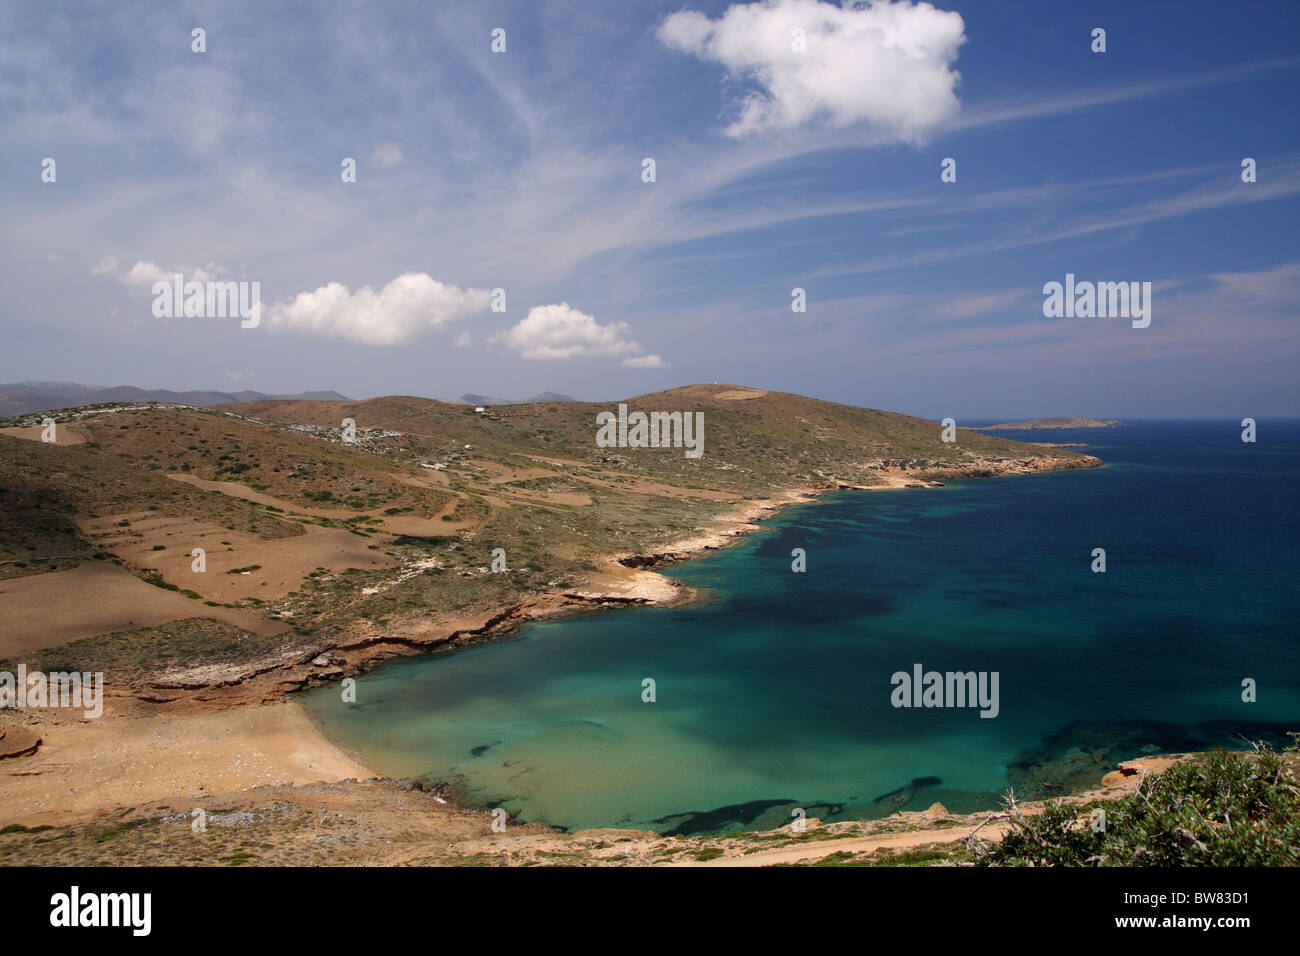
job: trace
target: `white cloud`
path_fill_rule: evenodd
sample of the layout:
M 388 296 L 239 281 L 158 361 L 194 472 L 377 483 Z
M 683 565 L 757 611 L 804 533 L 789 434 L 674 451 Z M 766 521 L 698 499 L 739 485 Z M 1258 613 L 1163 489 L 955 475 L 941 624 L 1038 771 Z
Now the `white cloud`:
M 817 0 L 765 0 L 761 3 L 733 4 L 716 21 L 694 10 L 670 14 L 659 27 L 658 37 L 666 46 L 724 65 L 732 77 L 752 79 L 763 89 L 746 95 L 737 120 L 726 131 L 736 138 L 769 130 L 796 129 L 824 116 L 837 128 L 868 121 L 900 140 L 917 142 L 961 108 L 954 90 L 961 76 L 952 67 L 964 38 L 964 22 L 957 12 L 940 11 L 926 3 L 880 2 L 867 6 L 837 6 Z M 796 30 L 803 30 L 805 50 L 795 50 Z
M 473 343 L 473 337 L 467 332 L 462 332 L 453 340 L 453 345 L 459 348 L 469 348 Z
M 152 261 L 137 261 L 131 269 L 118 277 L 123 284 L 135 286 L 151 286 L 158 281 L 171 281 L 172 274 L 165 271 Z
M 403 162 L 404 156 L 399 146 L 393 143 L 385 142 L 376 146 L 371 155 L 371 160 L 378 168 L 388 168 L 398 165 Z
M 658 354 L 646 354 L 648 355 L 624 359 L 620 364 L 624 366 L 639 368 L 664 368 L 669 367 Z
M 619 356 L 642 351 L 639 344 L 626 337 L 630 327 L 624 322 L 612 322 L 601 326 L 592 316 L 563 303 L 533 307 L 520 323 L 493 338 L 516 350 L 526 359 L 563 359 L 585 356 Z
M 119 261 L 114 256 L 104 256 L 91 270 L 91 275 L 116 277 L 122 284 L 135 287 L 151 287 L 157 281 L 171 282 L 176 273 L 182 274 L 186 281 L 208 282 L 224 274 L 227 270 L 212 261 L 201 267 L 180 266 L 169 270 L 159 266 L 152 260 L 139 260 L 127 271 L 121 273 Z
M 318 336 L 347 339 L 369 345 L 400 345 L 454 322 L 488 310 L 491 295 L 487 290 L 463 289 L 437 281 L 425 273 L 405 273 L 394 279 L 377 293 L 368 285 L 353 293 L 340 283 L 332 282 L 313 291 L 301 293 L 288 303 L 276 303 L 267 310 L 266 319 L 270 326 Z

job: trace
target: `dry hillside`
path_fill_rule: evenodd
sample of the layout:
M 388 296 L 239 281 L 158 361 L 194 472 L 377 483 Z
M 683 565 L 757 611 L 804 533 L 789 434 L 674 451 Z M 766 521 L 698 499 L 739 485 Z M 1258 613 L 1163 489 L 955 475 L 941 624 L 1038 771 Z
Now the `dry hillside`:
M 40 441 L 40 415 L 0 422 L 0 614 L 6 622 L 0 660 L 33 659 L 38 666 L 112 671 L 110 683 L 154 697 L 249 683 L 270 697 L 390 653 L 409 653 L 507 628 L 519 619 L 577 604 L 646 599 L 654 588 L 608 557 L 673 552 L 668 543 L 698 535 L 728 516 L 754 516 L 754 503 L 837 487 L 863 487 L 1096 465 L 1091 457 L 959 430 L 956 443 L 943 443 L 934 421 L 732 385 L 696 385 L 627 399 L 630 410 L 704 413 L 704 456 L 693 460 L 676 448 L 600 448 L 595 445 L 596 415 L 617 403 L 536 403 L 488 409 L 401 396 L 359 401 L 264 401 L 207 409 L 170 405 L 104 405 L 48 413 L 57 420 L 56 443 Z M 491 572 L 494 548 L 505 550 L 506 573 Z M 343 442 L 343 420 L 355 421 L 355 441 Z M 204 550 L 205 570 L 194 569 L 194 549 Z M 309 663 L 328 650 L 332 667 Z M 628 566 L 653 562 L 625 557 Z

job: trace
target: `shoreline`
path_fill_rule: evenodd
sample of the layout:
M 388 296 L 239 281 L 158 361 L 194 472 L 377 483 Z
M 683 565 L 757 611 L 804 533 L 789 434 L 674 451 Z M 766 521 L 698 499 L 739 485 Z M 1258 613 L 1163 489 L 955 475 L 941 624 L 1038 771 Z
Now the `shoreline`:
M 602 555 L 603 568 L 587 574 L 585 585 L 565 592 L 540 593 L 478 615 L 431 622 L 423 638 L 364 637 L 331 643 L 322 653 L 349 652 L 348 666 L 314 666 L 321 652 L 287 666 L 283 660 L 224 668 L 198 668 L 183 674 L 160 675 L 148 692 L 107 694 L 103 716 L 87 721 L 49 710 L 8 713 L 0 728 L 32 736 L 33 746 L 0 765 L 0 825 L 63 825 L 99 818 L 123 806 L 233 798 L 259 787 L 390 780 L 363 755 L 328 732 L 314 712 L 297 698 L 297 692 L 365 672 L 394 657 L 434 654 L 507 636 L 527 623 L 624 606 L 679 606 L 695 600 L 698 592 L 650 570 L 621 563 L 640 556 L 631 551 Z M 789 505 L 814 501 L 821 495 L 806 489 L 790 489 L 721 514 L 707 531 L 674 541 L 654 554 L 657 568 L 733 544 L 763 528 L 758 522 Z M 451 795 L 454 785 L 444 781 L 429 781 L 429 791 Z M 450 811 L 487 813 L 439 796 Z M 159 773 L 160 761 L 185 765 L 183 771 Z M 95 770 L 94 788 L 85 788 L 84 768 Z M 564 833 L 536 824 L 558 837 Z
M 283 657 L 238 665 L 203 667 L 158 676 L 149 692 L 111 696 L 103 720 L 143 721 L 155 738 L 187 744 L 196 788 L 154 791 L 142 786 L 100 797 L 98 789 L 83 797 L 69 800 L 80 780 L 66 761 L 59 772 L 41 760 L 66 749 L 65 734 L 89 741 L 106 732 L 99 728 L 85 735 L 68 727 L 68 720 L 29 718 L 20 723 L 57 746 L 41 746 L 23 761 L 22 776 L 67 777 L 69 785 L 59 797 L 45 788 L 51 807 L 35 812 L 43 819 L 96 816 L 124 804 L 113 800 L 131 793 L 154 800 L 188 798 L 198 792 L 215 793 L 197 780 L 229 779 L 228 796 L 270 784 L 336 783 L 349 780 L 388 780 L 365 757 L 331 735 L 308 707 L 296 700 L 294 693 L 366 672 L 386 660 L 401 656 L 421 656 L 481 643 L 511 634 L 527 623 L 623 606 L 676 607 L 698 600 L 697 590 L 659 574 L 659 570 L 738 543 L 745 537 L 766 529 L 761 523 L 794 505 L 818 502 L 830 491 L 884 491 L 944 487 L 936 476 L 920 476 L 886 466 L 881 484 L 863 485 L 837 481 L 779 489 L 765 498 L 751 499 L 717 515 L 704 530 L 653 547 L 602 554 L 578 586 L 565 591 L 532 593 L 504 607 L 427 622 L 413 633 L 346 636 L 287 662 Z M 279 708 L 293 726 L 295 748 L 277 748 L 273 767 L 231 774 L 245 752 L 260 755 L 276 728 L 247 717 L 265 707 Z M 204 754 L 206 725 L 194 722 L 199 713 L 225 721 L 223 738 L 237 731 L 233 753 L 217 747 Z M 943 474 L 944 478 L 1005 476 L 1063 470 L 1075 470 L 1078 466 L 962 476 Z M 449 793 L 455 789 L 444 780 L 428 784 L 434 792 Z M 34 819 L 33 812 L 6 816 L 0 824 Z M 482 812 L 439 797 L 450 809 L 474 813 Z M 323 777 L 303 773 L 330 767 Z M 14 799 L 5 799 L 6 808 L 16 808 Z
M 480 633 L 468 642 L 455 646 L 471 646 L 516 632 L 528 623 L 609 609 L 620 606 L 683 607 L 699 600 L 699 590 L 660 575 L 658 570 L 701 557 L 710 551 L 736 546 L 746 537 L 768 529 L 760 523 L 797 505 L 821 502 L 829 492 L 856 491 L 875 492 L 943 488 L 942 482 L 899 474 L 886 476 L 886 482 L 878 485 L 832 484 L 781 489 L 768 498 L 755 499 L 714 519 L 711 529 L 671 541 L 665 546 L 606 554 L 601 559 L 613 567 L 588 573 L 588 581 L 604 580 L 605 588 L 571 589 L 563 596 L 575 596 L 587 601 L 606 602 L 592 606 L 584 602 L 563 606 L 550 613 L 512 619 L 511 626 L 496 633 Z M 329 733 L 317 716 L 304 706 L 314 730 L 329 743 L 367 767 L 376 779 L 390 779 L 367 762 L 365 756 Z M 618 589 L 610 590 L 610 582 L 630 573 L 638 576 L 632 585 L 633 597 Z M 429 784 L 445 793 L 455 793 L 454 785 L 444 780 L 431 780 Z M 530 825 L 542 827 L 560 837 L 567 834 L 541 821 L 532 821 Z M 449 801 L 458 809 L 473 812 L 488 812 L 457 801 Z M 440 644 L 429 651 L 432 655 L 453 648 Z M 1046 474 L 1066 468 L 1032 473 Z M 1100 461 L 1093 468 L 1103 467 Z

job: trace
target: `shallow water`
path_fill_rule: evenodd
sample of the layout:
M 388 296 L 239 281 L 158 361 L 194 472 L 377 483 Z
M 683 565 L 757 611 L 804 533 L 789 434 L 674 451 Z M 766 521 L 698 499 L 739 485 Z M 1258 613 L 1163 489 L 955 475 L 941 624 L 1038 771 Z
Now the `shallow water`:
M 822 818 L 875 817 L 940 801 L 957 813 L 989 807 L 1010 783 L 1027 799 L 1092 784 L 1118 760 L 1156 751 L 1245 744 L 1237 734 L 1281 741 L 1284 729 L 1300 729 L 1300 591 L 1293 582 L 1299 563 L 1300 422 L 1261 422 L 1259 444 L 1242 444 L 1236 422 L 1149 422 L 1124 430 L 1012 434 L 1015 438 L 1091 442 L 1105 469 L 953 483 L 944 489 L 840 494 L 778 514 L 765 533 L 667 572 L 709 592 L 709 600 L 680 609 L 633 608 L 529 625 L 513 637 L 449 654 L 391 662 L 358 679 L 358 704 L 343 704 L 336 686 L 304 695 L 328 730 L 390 776 L 424 775 L 458 784 L 467 802 L 567 828 L 625 826 L 673 832 L 714 832 L 782 825 L 796 806 Z M 890 676 L 918 663 L 928 670 L 998 672 L 999 713 L 989 720 L 970 708 L 895 708 Z M 1107 573 L 1089 570 L 1096 546 L 1107 549 Z M 791 572 L 793 548 L 807 550 L 807 573 Z M 1258 681 L 1258 702 L 1242 702 L 1241 681 Z M 642 702 L 644 678 L 655 680 L 657 701 Z

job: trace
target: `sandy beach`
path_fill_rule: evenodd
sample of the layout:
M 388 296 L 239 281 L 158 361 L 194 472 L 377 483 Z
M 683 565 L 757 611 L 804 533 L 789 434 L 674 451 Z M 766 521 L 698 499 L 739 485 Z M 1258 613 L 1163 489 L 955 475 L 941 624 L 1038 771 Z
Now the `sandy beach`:
M 291 700 L 253 706 L 164 708 L 116 698 L 108 703 L 99 720 L 49 719 L 50 712 L 27 712 L 26 729 L 39 734 L 43 744 L 33 756 L 0 762 L 0 804 L 4 824 L 19 823 L 28 826 L 59 823 L 102 814 L 119 807 L 166 803 L 183 796 L 201 806 L 204 801 L 261 786 L 370 778 L 376 775 L 323 735 L 301 705 Z

